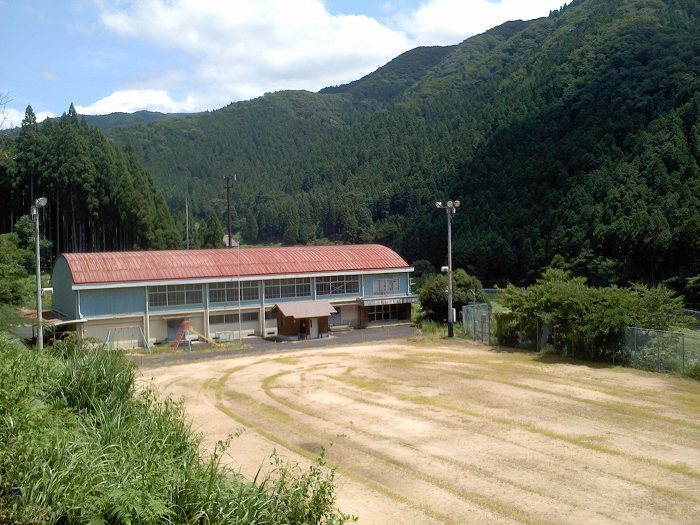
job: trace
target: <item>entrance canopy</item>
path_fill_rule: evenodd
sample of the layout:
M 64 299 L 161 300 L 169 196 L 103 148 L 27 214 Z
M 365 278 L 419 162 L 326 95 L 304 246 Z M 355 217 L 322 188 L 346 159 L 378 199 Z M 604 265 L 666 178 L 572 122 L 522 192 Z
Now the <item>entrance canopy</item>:
M 77 319 L 71 319 L 63 314 L 54 310 L 42 311 L 42 323 L 45 328 L 69 325 L 75 325 L 87 322 L 89 320 L 85 318 Z M 37 320 L 37 312 L 23 309 L 22 314 L 24 317 L 34 321 Z
M 270 311 L 275 314 L 279 313 L 283 318 L 293 318 L 298 320 L 324 317 L 328 317 L 332 314 L 337 313 L 336 309 L 327 301 L 296 301 L 277 304 Z
M 383 297 L 375 298 L 361 298 L 357 300 L 357 304 L 364 306 L 376 306 L 385 305 L 402 304 L 413 303 L 418 302 L 419 296 L 415 295 L 408 295 L 404 296 Z

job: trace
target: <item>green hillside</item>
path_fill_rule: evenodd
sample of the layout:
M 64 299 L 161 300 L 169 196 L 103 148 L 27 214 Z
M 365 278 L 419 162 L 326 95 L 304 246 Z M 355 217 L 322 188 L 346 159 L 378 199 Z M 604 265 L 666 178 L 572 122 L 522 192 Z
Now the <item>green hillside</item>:
M 84 119 L 89 126 L 96 127 L 102 131 L 118 126 L 146 123 L 173 118 L 184 118 L 189 116 L 189 114 L 181 113 L 175 113 L 169 114 L 150 111 L 138 111 L 133 113 L 127 113 L 119 112 L 106 115 L 84 115 Z
M 529 281 L 552 261 L 598 284 L 664 281 L 690 293 L 697 292 L 700 270 L 700 168 L 700 5 L 690 0 L 575 0 L 568 6 L 532 23 L 512 22 L 448 48 L 420 48 L 404 54 L 362 80 L 316 92 L 280 92 L 197 116 L 111 129 L 107 134 L 120 144 L 128 144 L 143 161 L 175 211 L 182 209 L 188 194 L 197 214 L 224 213 L 222 176 L 237 174 L 240 182 L 234 187 L 235 225 L 249 242 L 307 243 L 325 239 L 350 242 L 377 241 L 395 246 L 408 260 L 427 258 L 437 266 L 445 261 L 446 221 L 433 202 L 455 197 L 463 202 L 454 225 L 454 263 L 477 273 L 486 284 Z

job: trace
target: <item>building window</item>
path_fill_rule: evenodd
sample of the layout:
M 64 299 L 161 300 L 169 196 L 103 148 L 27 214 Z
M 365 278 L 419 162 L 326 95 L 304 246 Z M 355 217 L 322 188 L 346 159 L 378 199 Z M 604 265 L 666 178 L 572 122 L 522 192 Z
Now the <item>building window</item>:
M 277 319 L 276 314 L 271 311 L 266 311 L 265 314 L 265 320 L 275 320 Z
M 230 302 L 234 302 L 238 301 L 238 282 L 224 282 L 222 283 L 213 283 L 209 285 L 209 301 L 215 303 Z M 243 301 L 259 300 L 259 287 L 257 281 L 245 281 L 240 283 L 241 287 L 241 295 L 240 299 Z
M 400 293 L 400 282 L 398 278 L 392 279 L 377 279 L 373 281 L 373 295 L 389 295 L 396 294 Z
M 210 324 L 215 325 L 233 325 L 239 323 L 238 314 L 217 314 L 215 315 L 210 315 Z M 252 312 L 243 312 L 241 315 L 241 322 L 252 322 L 258 320 L 258 311 Z
M 279 279 L 270 281 L 265 283 L 265 299 L 271 299 L 289 298 L 300 297 L 311 297 L 311 282 L 310 278 L 293 278 L 291 279 Z
M 159 287 L 155 288 L 149 288 L 149 305 L 152 307 L 156 307 L 167 306 L 167 293 L 165 289 L 167 287 Z
M 193 284 L 191 285 L 173 285 L 153 287 L 149 288 L 149 304 L 151 307 L 176 306 L 202 303 L 202 286 Z
M 186 285 L 185 290 L 185 304 L 199 304 L 203 302 L 202 297 L 203 297 L 201 285 Z
M 359 276 L 330 276 L 328 277 L 318 277 L 316 280 L 316 294 L 321 296 L 328 295 L 359 294 Z
M 382 305 L 372 306 L 368 307 L 368 315 L 369 321 L 374 321 L 399 320 L 399 305 L 395 304 L 390 305 Z

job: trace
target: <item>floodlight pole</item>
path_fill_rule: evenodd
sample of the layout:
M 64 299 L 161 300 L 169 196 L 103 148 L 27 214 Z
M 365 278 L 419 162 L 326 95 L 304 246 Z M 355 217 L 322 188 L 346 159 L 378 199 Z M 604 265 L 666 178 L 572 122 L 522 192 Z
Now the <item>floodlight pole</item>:
M 230 248 L 232 247 L 232 240 L 231 217 L 231 179 L 230 175 L 225 177 L 226 182 L 227 200 L 227 232 L 228 238 L 227 243 L 227 247 Z
M 242 330 L 241 307 L 241 283 L 240 260 L 240 242 L 236 241 L 237 253 L 237 263 L 238 285 L 237 289 L 238 291 L 238 320 L 239 328 L 238 333 L 239 345 L 241 344 L 242 336 Z M 263 321 L 264 324 L 264 318 Z
M 35 224 L 35 239 L 36 293 L 37 316 L 38 326 L 38 332 L 37 343 L 39 351 L 43 351 L 43 334 L 42 289 L 40 261 L 40 245 L 39 216 L 38 212 L 40 208 L 46 205 L 47 200 L 44 196 L 35 200 L 34 204 L 31 208 L 31 215 L 33 216 Z
M 449 200 L 445 205 L 441 202 L 436 202 L 436 207 L 439 209 L 445 209 L 447 214 L 448 234 L 448 337 L 454 337 L 454 323 L 453 300 L 452 266 L 452 253 L 451 230 L 452 216 L 456 213 L 456 209 L 462 204 L 459 200 Z

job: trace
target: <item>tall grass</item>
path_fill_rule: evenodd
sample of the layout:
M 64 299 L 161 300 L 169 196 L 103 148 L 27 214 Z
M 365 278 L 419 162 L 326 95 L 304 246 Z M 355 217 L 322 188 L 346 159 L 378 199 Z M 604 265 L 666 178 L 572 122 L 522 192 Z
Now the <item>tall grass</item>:
M 417 323 L 422 335 L 426 337 L 433 338 L 443 338 L 447 337 L 448 331 L 448 324 L 434 321 L 424 318 Z M 456 327 L 459 325 L 455 325 Z
M 307 473 L 273 458 L 273 468 L 250 482 L 220 464 L 227 443 L 221 443 L 209 457 L 200 454 L 200 442 L 185 419 L 182 404 L 160 399 L 152 389 L 134 390 L 134 366 L 119 353 L 91 349 L 74 339 L 58 344 L 41 354 L 22 348 L 0 332 L 0 523 L 17 524 L 42 523 L 191 524 L 341 524 L 352 519 L 336 509 L 332 470 L 326 469 L 323 455 Z

